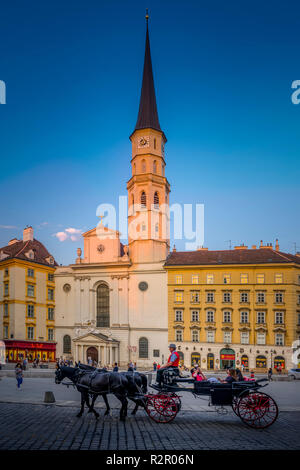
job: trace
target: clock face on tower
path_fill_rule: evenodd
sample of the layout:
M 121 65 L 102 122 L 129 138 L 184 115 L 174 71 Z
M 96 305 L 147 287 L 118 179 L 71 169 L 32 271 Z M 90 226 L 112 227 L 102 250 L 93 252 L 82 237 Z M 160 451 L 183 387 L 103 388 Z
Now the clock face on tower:
M 149 147 L 149 137 L 140 137 L 138 141 L 138 148 L 140 148 Z

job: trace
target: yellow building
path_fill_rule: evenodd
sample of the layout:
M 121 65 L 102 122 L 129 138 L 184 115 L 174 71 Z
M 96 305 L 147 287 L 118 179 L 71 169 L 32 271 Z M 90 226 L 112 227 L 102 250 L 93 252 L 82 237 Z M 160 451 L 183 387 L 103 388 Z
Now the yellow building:
M 57 265 L 53 257 L 39 241 L 33 238 L 33 227 L 26 227 L 23 232 L 23 240 L 12 239 L 7 246 L 0 248 L 0 333 L 6 348 L 6 360 L 13 362 L 26 357 L 30 362 L 37 358 L 43 361 L 54 361 L 56 345 L 55 340 L 55 320 L 54 316 L 55 300 L 55 293 L 54 272 Z
M 169 341 L 174 342 L 185 365 L 189 366 L 196 362 L 204 369 L 222 369 L 228 366 L 240 367 L 244 365 L 246 369 L 260 370 L 280 365 L 285 369 L 293 366 L 292 357 L 292 343 L 300 338 L 300 256 L 281 253 L 277 239 L 275 249 L 270 245 L 255 247 L 237 246 L 234 250 L 212 251 L 203 248 L 193 252 L 178 252 L 174 249 L 167 259 L 165 266 L 168 273 L 168 321 Z

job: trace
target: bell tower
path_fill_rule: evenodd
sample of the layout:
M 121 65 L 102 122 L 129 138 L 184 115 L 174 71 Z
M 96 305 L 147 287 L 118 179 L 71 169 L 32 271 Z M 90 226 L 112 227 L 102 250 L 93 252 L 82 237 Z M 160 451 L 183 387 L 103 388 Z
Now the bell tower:
M 146 42 L 142 86 L 138 116 L 135 128 L 130 137 L 132 145 L 132 152 L 131 167 L 132 175 L 127 184 L 128 198 L 128 234 L 129 256 L 133 263 L 156 262 L 165 260 L 169 252 L 169 200 L 170 186 L 165 176 L 165 164 L 164 147 L 167 139 L 160 127 L 157 109 L 151 58 L 148 24 L 149 17 L 147 12 L 146 17 Z

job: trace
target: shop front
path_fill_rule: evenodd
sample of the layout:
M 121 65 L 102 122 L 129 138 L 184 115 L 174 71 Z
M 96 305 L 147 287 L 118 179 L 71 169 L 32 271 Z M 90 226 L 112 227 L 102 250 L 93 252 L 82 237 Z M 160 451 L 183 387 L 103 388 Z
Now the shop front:
M 241 360 L 241 365 L 243 365 L 245 369 L 249 369 L 249 359 L 247 355 L 242 355 Z
M 278 356 L 274 358 L 274 367 L 276 370 L 279 366 L 281 369 L 285 369 L 285 358 L 281 356 Z
M 56 343 L 52 343 L 29 341 L 24 341 L 4 340 L 5 344 L 6 362 L 16 362 L 21 361 L 26 358 L 29 362 L 33 362 L 35 358 L 42 362 L 55 362 L 56 356 Z
M 194 352 L 191 355 L 191 365 L 194 366 L 196 364 L 200 365 L 201 361 L 200 353 Z
M 221 369 L 234 368 L 235 366 L 235 351 L 231 349 L 227 348 L 225 348 L 220 351 L 220 367 Z
M 212 353 L 208 353 L 207 356 L 207 369 L 209 370 L 213 370 L 214 368 L 214 354 Z
M 263 369 L 267 368 L 267 360 L 265 356 L 257 356 L 256 359 L 256 368 L 259 369 Z

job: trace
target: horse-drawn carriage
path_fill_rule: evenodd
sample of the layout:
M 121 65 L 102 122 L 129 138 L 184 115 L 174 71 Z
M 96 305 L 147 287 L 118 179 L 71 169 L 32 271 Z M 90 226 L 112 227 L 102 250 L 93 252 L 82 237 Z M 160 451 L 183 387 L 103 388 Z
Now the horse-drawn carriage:
M 172 421 L 181 409 L 181 401 L 178 392 L 189 392 L 193 394 L 195 398 L 209 397 L 209 406 L 215 406 L 218 413 L 226 413 L 225 407 L 231 407 L 234 412 L 244 423 L 253 428 L 262 429 L 267 427 L 274 423 L 278 415 L 278 407 L 273 398 L 258 390 L 268 385 L 267 379 L 262 379 L 254 381 L 244 381 L 228 383 L 205 381 L 197 381 L 192 378 L 180 378 L 177 369 L 165 369 L 163 376 L 163 384 L 161 388 L 156 385 L 149 385 L 158 392 L 154 394 L 147 394 L 146 410 L 151 419 L 159 423 L 167 423 Z M 192 386 L 186 386 L 186 384 L 192 384 Z
M 229 383 L 212 382 L 208 380 L 199 382 L 192 378 L 181 378 L 177 369 L 166 369 L 163 373 L 163 382 L 162 387 L 150 384 L 156 393 L 147 393 L 147 379 L 145 374 L 134 372 L 125 372 L 117 373 L 100 370 L 87 366 L 81 366 L 81 368 L 62 367 L 58 366 L 55 379 L 56 383 L 63 383 L 64 377 L 71 380 L 64 385 L 74 385 L 81 394 L 81 410 L 77 416 L 82 416 L 85 403 L 97 418 L 99 414 L 94 410 L 94 404 L 97 397 L 101 394 L 106 404 L 106 415 L 109 411 L 109 405 L 107 399 L 108 394 L 112 393 L 121 401 L 120 419 L 125 420 L 127 413 L 127 397 L 135 403 L 133 414 L 137 412 L 139 406 L 143 407 L 151 419 L 158 423 L 169 423 L 175 418 L 181 408 L 181 399 L 177 392 L 191 392 L 195 398 L 209 397 L 209 406 L 215 406 L 218 413 L 226 413 L 226 407 L 231 407 L 234 412 L 244 423 L 253 428 L 263 429 L 274 423 L 278 415 L 278 407 L 273 398 L 259 390 L 267 385 L 267 378 L 251 382 L 245 381 Z M 89 395 L 92 399 L 92 404 L 89 403 Z

